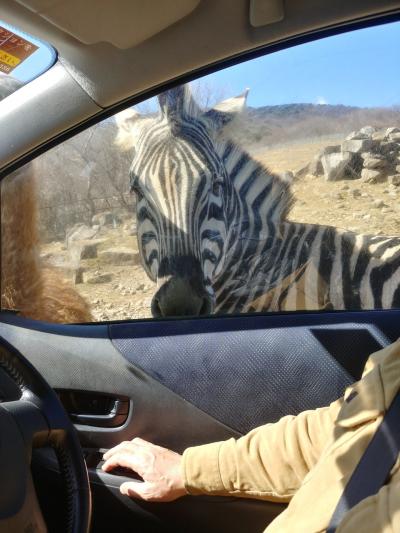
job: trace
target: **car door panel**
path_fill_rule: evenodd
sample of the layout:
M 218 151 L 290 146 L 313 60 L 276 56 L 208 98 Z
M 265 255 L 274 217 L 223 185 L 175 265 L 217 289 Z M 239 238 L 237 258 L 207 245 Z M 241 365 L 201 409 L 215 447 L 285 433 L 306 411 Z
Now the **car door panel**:
M 39 369 L 54 388 L 61 391 L 80 392 L 128 398 L 129 412 L 123 425 L 116 427 L 100 427 L 76 424 L 85 452 L 106 449 L 124 440 L 139 436 L 180 452 L 188 446 L 239 436 L 252 427 L 277 420 L 280 416 L 323 405 L 335 399 L 357 378 L 368 355 L 398 337 L 400 310 L 366 312 L 286 314 L 204 318 L 200 319 L 145 321 L 77 326 L 50 325 L 26 320 L 4 312 L 1 317 L 0 335 L 13 344 Z M 120 495 L 118 489 L 122 477 L 101 474 L 92 463 L 90 473 L 95 505 L 94 519 L 97 531 L 130 531 L 136 524 L 143 531 L 219 531 L 224 528 L 234 531 L 260 531 L 284 508 L 279 504 L 229 498 L 187 498 L 169 505 L 132 501 Z M 53 483 L 57 482 L 57 468 L 48 454 L 38 459 Z
M 365 361 L 364 355 L 382 347 L 388 340 L 375 326 L 352 323 L 324 326 L 317 324 L 308 327 L 286 324 L 279 327 L 268 327 L 269 319 L 257 318 L 250 320 L 238 318 L 219 320 L 149 322 L 142 324 L 110 325 L 110 335 L 113 343 L 126 359 L 206 413 L 237 431 L 244 433 L 261 424 L 276 421 L 286 414 L 296 414 L 304 410 L 328 404 L 342 394 L 345 388 L 355 380 L 344 366 L 340 355 L 347 349 L 340 339 L 342 334 L 348 334 L 348 341 L 359 357 L 349 354 L 348 358 Z M 342 364 L 333 357 L 329 350 L 338 357 Z M 347 366 L 351 370 L 351 360 Z
M 275 421 L 284 415 L 323 405 L 339 396 L 356 377 L 341 365 L 348 360 L 364 361 L 368 355 L 396 338 L 397 310 L 366 313 L 350 313 L 308 314 L 234 317 L 173 321 L 147 321 L 106 325 L 76 326 L 43 325 L 39 331 L 37 324 L 9 315 L 0 325 L 0 334 L 24 353 L 44 374 L 54 388 L 100 392 L 130 397 L 132 409 L 125 424 L 120 428 L 80 427 L 84 444 L 107 447 L 136 433 L 157 440 L 161 443 L 179 449 L 202 441 L 202 435 L 208 435 L 206 441 L 240 435 L 259 424 Z M 165 409 L 180 428 L 179 443 L 171 437 L 171 420 L 165 421 Z
M 12 316 L 8 324 L 0 323 L 0 335 L 11 343 L 26 356 L 43 374 L 56 390 L 90 391 L 113 395 L 121 395 L 129 397 L 131 407 L 125 424 L 119 427 L 109 428 L 77 425 L 83 446 L 90 448 L 109 448 L 123 440 L 130 439 L 137 435 L 180 451 L 186 447 L 200 441 L 220 440 L 233 436 L 238 437 L 238 433 L 199 410 L 133 365 L 128 363 L 115 348 L 109 339 L 107 327 L 100 325 L 77 327 L 75 335 L 71 334 L 75 328 L 71 326 L 50 326 L 46 332 L 46 326 L 40 331 L 25 327 L 28 322 Z M 91 338 L 87 334 L 87 330 L 91 330 Z M 16 326 L 15 321 L 25 326 Z

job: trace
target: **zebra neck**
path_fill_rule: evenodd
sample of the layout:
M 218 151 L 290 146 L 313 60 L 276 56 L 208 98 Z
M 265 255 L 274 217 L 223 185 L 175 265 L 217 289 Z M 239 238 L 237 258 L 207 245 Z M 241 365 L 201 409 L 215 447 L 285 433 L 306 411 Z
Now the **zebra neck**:
M 233 186 L 229 193 L 230 217 L 230 255 L 236 258 L 238 254 L 242 255 L 244 245 L 249 254 L 255 254 L 260 248 L 265 248 L 267 241 L 271 244 L 278 232 L 277 228 L 285 220 L 293 202 L 293 198 L 290 188 L 291 182 L 271 172 L 263 165 L 250 156 L 246 151 L 229 141 L 220 145 L 220 153 L 228 175 Z
M 241 219 L 233 221 L 237 226 L 239 222 L 241 231 L 252 237 L 259 236 L 264 238 L 268 232 L 268 225 L 279 225 L 286 217 L 293 203 L 293 198 L 290 188 L 291 182 L 286 179 L 271 172 L 263 165 L 250 156 L 246 151 L 231 142 L 225 142 L 221 147 L 222 157 L 227 172 L 233 185 L 233 192 L 236 196 L 239 207 L 237 215 Z

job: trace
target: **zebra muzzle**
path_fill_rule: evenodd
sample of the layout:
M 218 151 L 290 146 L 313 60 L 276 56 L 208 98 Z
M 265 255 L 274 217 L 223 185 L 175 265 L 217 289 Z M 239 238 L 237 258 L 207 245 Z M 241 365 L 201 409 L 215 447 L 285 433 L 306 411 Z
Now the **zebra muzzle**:
M 152 299 L 151 308 L 153 317 L 191 316 L 207 315 L 212 313 L 214 305 L 211 296 L 207 293 L 205 288 L 196 280 L 192 280 L 179 278 L 171 278 L 162 285 Z

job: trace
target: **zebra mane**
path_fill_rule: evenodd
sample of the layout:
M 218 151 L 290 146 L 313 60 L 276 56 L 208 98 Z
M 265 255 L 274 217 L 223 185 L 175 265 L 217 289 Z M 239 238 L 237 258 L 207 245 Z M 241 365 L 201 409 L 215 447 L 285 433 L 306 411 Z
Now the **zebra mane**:
M 259 213 L 263 218 L 276 224 L 279 224 L 286 220 L 294 202 L 294 197 L 291 188 L 292 180 L 272 172 L 263 164 L 254 159 L 247 151 L 232 141 L 229 140 L 222 143 L 218 150 L 222 157 L 228 174 L 232 181 L 241 202 L 247 204 L 249 209 L 253 209 L 252 205 L 257 199 L 261 202 L 259 208 Z

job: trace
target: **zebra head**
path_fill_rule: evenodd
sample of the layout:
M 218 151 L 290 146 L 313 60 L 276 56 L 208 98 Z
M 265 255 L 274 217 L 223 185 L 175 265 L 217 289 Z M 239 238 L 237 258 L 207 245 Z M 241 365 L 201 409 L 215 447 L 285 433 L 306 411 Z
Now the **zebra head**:
M 213 285 L 223 270 L 223 266 L 229 253 L 230 229 L 229 221 L 233 214 L 233 187 L 221 155 L 221 131 L 245 105 L 247 91 L 241 96 L 224 101 L 208 111 L 202 111 L 193 98 L 187 84 L 167 91 L 159 96 L 160 113 L 157 117 L 140 120 L 135 111 L 129 110 L 119 118 L 119 145 L 133 144 L 134 154 L 130 170 L 130 184 L 137 197 L 137 231 L 138 245 L 142 263 L 149 277 L 157 283 L 157 291 L 153 298 L 151 307 L 153 316 L 172 316 L 209 314 L 213 311 L 215 302 Z

